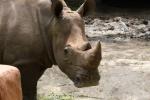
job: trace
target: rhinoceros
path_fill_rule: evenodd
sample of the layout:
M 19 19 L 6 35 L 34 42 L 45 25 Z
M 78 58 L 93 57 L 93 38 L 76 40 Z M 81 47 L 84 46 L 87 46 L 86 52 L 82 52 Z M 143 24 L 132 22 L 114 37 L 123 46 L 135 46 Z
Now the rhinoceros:
M 64 72 L 73 82 L 75 86 L 79 88 L 84 87 L 90 86 L 97 85 L 100 79 L 100 74 L 99 76 L 98 68 L 101 58 L 101 45 L 99 41 L 93 46 L 89 43 L 86 37 L 85 32 L 83 16 L 88 14 L 93 8 L 89 5 L 94 4 L 92 0 L 88 0 L 83 3 L 76 11 L 72 11 L 63 0 L 0 0 L 0 64 L 5 64 L 15 66 L 20 70 L 23 94 L 23 100 L 36 100 L 36 91 L 37 82 L 46 69 L 52 67 L 52 65 L 58 65 L 62 72 Z

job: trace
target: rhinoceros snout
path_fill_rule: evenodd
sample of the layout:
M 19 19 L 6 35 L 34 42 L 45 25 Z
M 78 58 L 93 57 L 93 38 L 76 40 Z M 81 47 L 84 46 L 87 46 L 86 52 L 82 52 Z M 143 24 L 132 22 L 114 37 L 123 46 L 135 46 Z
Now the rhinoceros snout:
M 74 81 L 74 85 L 79 88 L 93 86 L 95 86 L 99 84 L 100 77 L 99 73 L 94 71 L 95 72 L 90 72 L 90 75 L 89 73 L 85 75 L 82 75 L 82 74 L 79 76 L 75 77 Z
M 98 71 L 98 67 L 101 60 L 101 45 L 99 41 L 93 46 L 91 46 L 91 44 L 87 42 L 83 43 L 80 44 L 82 45 L 74 45 L 70 43 L 71 44 L 66 44 L 63 49 L 63 53 L 62 51 L 64 58 L 62 62 L 61 62 L 59 66 L 64 73 L 73 81 L 75 86 L 79 88 L 84 87 L 94 86 L 99 84 L 100 76 L 99 72 Z
M 80 77 L 79 79 L 78 77 L 74 83 L 75 86 L 79 88 L 88 87 L 92 86 L 96 86 L 99 85 L 99 80 L 95 81 L 88 81 L 84 82 L 80 81 Z

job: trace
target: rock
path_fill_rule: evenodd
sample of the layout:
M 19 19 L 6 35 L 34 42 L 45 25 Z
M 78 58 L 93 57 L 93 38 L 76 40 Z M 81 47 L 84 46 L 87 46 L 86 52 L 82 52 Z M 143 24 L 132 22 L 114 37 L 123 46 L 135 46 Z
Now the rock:
M 143 20 L 143 24 L 148 25 L 149 21 L 148 23 L 148 20 Z
M 107 29 L 109 30 L 114 30 L 115 29 L 114 26 L 112 26 Z

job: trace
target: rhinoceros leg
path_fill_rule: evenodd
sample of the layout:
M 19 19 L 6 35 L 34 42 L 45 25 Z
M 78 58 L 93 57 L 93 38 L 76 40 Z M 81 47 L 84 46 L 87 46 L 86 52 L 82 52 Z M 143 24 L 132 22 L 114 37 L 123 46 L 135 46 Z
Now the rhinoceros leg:
M 37 100 L 36 96 L 37 92 L 37 83 L 38 79 L 39 79 L 46 69 L 46 67 L 36 64 L 32 63 L 33 64 L 28 64 L 18 65 L 18 67 L 21 73 L 22 88 L 23 92 L 23 100 Z

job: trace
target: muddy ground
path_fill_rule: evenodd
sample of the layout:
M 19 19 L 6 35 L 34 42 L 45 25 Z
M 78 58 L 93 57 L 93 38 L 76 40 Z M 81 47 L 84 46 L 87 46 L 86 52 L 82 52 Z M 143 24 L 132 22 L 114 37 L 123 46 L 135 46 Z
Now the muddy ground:
M 100 40 L 102 45 L 102 49 L 103 59 L 99 67 L 99 71 L 101 76 L 100 84 L 97 86 L 79 89 L 73 86 L 73 83 L 59 70 L 57 66 L 53 66 L 53 68 L 48 69 L 41 78 L 38 83 L 38 94 L 39 100 L 150 100 L 150 20 L 139 19 L 133 18 L 128 18 L 116 17 L 112 18 L 100 17 L 85 17 L 86 29 L 86 34 L 91 43 Z

